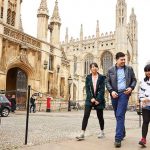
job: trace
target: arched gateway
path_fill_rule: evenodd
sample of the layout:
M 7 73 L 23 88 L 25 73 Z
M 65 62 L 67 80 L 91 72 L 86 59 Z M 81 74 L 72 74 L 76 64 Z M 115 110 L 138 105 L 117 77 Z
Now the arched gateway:
M 6 92 L 8 96 L 8 94 L 10 95 L 15 94 L 16 96 L 16 105 L 18 109 L 25 109 L 26 105 L 27 95 L 27 85 L 28 81 L 27 74 L 21 69 L 17 67 L 13 68 L 12 68 L 8 70 L 6 80 Z

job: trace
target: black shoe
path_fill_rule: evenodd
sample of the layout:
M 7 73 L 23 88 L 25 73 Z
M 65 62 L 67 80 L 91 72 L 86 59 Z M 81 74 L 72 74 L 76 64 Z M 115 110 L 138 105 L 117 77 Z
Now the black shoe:
M 114 144 L 116 148 L 122 147 L 121 146 L 121 141 L 119 140 L 115 140 L 115 143 Z

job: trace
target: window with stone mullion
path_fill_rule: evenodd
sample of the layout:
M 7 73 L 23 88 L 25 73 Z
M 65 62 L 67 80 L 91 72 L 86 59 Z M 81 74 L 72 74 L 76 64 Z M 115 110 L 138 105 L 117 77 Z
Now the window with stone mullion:
M 11 24 L 13 27 L 15 24 L 15 18 L 16 14 L 14 10 L 12 13 Z
M 11 22 L 11 11 L 10 7 L 7 11 L 7 23 L 10 24 Z
M 1 7 L 1 11 L 0 18 L 3 18 L 3 7 Z
M 93 61 L 93 57 L 90 53 L 89 55 L 87 55 L 85 59 L 85 63 L 83 64 L 85 64 L 84 68 L 85 72 L 84 71 L 85 75 L 88 75 L 90 72 L 90 65 Z
M 78 57 L 74 56 L 74 75 L 76 73 L 77 69 L 77 58 Z
M 110 52 L 106 52 L 103 54 L 102 61 L 103 72 L 106 76 L 106 74 L 108 70 L 113 64 L 113 57 L 111 53 Z

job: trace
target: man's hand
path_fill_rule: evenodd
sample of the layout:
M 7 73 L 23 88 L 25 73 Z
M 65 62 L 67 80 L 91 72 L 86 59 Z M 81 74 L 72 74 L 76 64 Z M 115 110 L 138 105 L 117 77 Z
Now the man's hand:
M 95 105 L 98 105 L 100 103 L 97 101 L 95 101 Z
M 114 91 L 113 90 L 111 94 L 113 98 L 117 98 L 118 96 L 118 94 Z
M 128 87 L 124 92 L 124 94 L 128 95 L 132 92 L 132 88 Z

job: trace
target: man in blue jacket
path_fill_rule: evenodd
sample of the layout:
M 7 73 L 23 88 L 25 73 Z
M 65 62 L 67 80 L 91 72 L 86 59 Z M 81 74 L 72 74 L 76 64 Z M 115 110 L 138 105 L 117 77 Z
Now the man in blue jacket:
M 118 52 L 116 55 L 116 64 L 108 70 L 106 82 L 106 86 L 110 94 L 113 107 L 117 123 L 116 124 L 116 128 L 115 143 L 115 147 L 121 147 L 121 142 L 125 136 L 125 124 L 124 126 L 125 119 L 125 115 L 127 108 L 129 98 L 132 92 L 136 85 L 136 80 L 134 72 L 132 68 L 133 67 L 127 66 L 125 64 L 125 54 L 121 52 Z

